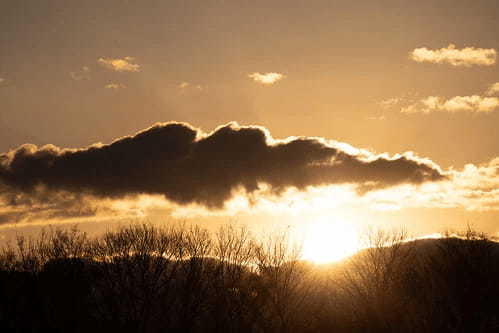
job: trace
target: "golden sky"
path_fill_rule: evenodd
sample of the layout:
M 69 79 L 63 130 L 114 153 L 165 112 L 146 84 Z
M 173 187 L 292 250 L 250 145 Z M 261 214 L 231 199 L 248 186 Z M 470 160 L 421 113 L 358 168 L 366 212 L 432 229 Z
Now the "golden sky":
M 0 153 L 0 228 L 7 233 L 22 225 L 27 228 L 52 222 L 79 221 L 92 231 L 122 219 L 174 220 L 195 219 L 206 225 L 235 220 L 264 228 L 272 222 L 296 226 L 325 217 L 354 225 L 406 226 L 413 234 L 430 234 L 470 223 L 489 233 L 499 232 L 499 71 L 497 66 L 499 7 L 498 0 L 346 1 L 231 1 L 217 0 L 195 1 L 47 1 L 1 1 L 0 7 Z M 168 136 L 173 121 L 182 129 Z M 197 162 L 177 162 L 178 156 Z M 169 155 L 187 148 L 184 155 Z M 166 171 L 179 178 L 169 179 Z

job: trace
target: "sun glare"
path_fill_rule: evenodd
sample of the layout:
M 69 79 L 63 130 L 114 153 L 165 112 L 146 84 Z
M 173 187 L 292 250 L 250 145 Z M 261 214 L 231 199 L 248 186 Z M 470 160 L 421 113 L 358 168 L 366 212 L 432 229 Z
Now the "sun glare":
M 338 261 L 347 257 L 358 251 L 359 247 L 358 234 L 354 227 L 344 222 L 328 220 L 318 220 L 309 225 L 304 236 L 303 247 L 303 259 L 312 261 L 318 263 L 325 263 Z

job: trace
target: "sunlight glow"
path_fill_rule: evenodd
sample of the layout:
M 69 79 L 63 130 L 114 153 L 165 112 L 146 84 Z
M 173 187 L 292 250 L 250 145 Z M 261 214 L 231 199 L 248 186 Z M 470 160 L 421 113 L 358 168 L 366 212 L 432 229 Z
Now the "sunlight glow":
M 357 232 L 353 226 L 347 223 L 338 221 L 321 219 L 308 226 L 304 239 L 303 246 L 303 259 L 312 261 L 318 263 L 325 263 L 338 261 L 347 257 L 353 254 L 359 250 L 359 241 Z

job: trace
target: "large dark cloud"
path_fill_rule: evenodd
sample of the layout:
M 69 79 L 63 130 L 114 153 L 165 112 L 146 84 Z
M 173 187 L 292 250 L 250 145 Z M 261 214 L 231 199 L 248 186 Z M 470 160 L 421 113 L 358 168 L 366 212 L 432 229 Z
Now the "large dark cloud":
M 85 149 L 61 149 L 51 145 L 39 148 L 33 145 L 24 145 L 13 151 L 0 155 L 0 182 L 4 188 L 15 193 L 22 193 L 23 197 L 38 193 L 40 188 L 44 189 L 43 193 L 62 192 L 114 198 L 137 194 L 162 194 L 169 200 L 180 204 L 197 203 L 210 208 L 220 208 L 232 196 L 235 189 L 243 188 L 248 193 L 256 191 L 261 183 L 267 183 L 276 194 L 290 187 L 302 189 L 312 186 L 353 183 L 360 189 L 373 189 L 405 183 L 418 184 L 445 178 L 438 167 L 429 162 L 407 155 L 392 158 L 365 153 L 357 155 L 350 153 L 336 145 L 317 138 L 302 137 L 275 142 L 262 127 L 246 127 L 230 124 L 220 127 L 208 136 L 187 124 L 177 123 L 157 124 L 133 136 L 119 139 L 108 145 L 95 145 Z

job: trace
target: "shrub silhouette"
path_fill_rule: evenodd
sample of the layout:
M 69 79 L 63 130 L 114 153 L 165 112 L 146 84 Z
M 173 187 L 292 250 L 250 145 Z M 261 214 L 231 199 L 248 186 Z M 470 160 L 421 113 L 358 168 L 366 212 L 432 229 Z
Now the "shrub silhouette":
M 404 231 L 371 231 L 366 234 L 366 248 L 341 263 L 320 266 L 300 260 L 300 248 L 290 245 L 286 234 L 271 235 L 268 239 L 258 240 L 244 227 L 223 226 L 215 234 L 201 228 L 185 225 L 161 228 L 144 224 L 128 226 L 93 239 L 77 229 L 47 229 L 35 238 L 18 237 L 14 245 L 5 246 L 0 252 L 0 332 L 7 332 L 286 332 L 497 332 L 499 328 L 499 283 L 499 246 L 485 235 L 469 229 L 460 234 L 447 233 L 442 239 L 408 240 Z

